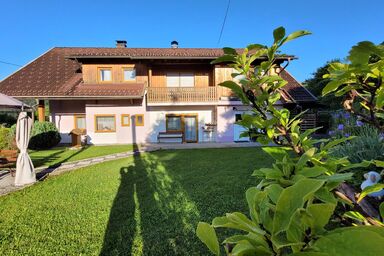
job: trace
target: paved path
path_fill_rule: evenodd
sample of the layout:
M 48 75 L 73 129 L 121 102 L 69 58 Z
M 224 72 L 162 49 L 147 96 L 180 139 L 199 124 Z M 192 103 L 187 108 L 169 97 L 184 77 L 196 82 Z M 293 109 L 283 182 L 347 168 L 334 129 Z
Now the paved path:
M 150 152 L 160 150 L 187 149 L 216 148 L 239 147 L 255 147 L 260 145 L 257 143 L 202 143 L 180 144 L 172 143 L 166 144 L 160 143 L 162 144 L 149 144 L 139 145 L 139 149 L 134 152 L 125 152 L 108 155 L 92 158 L 85 159 L 77 161 L 70 162 L 66 162 L 56 167 L 40 167 L 35 169 L 36 173 L 37 180 L 40 181 L 44 180 L 48 176 L 52 176 L 57 175 L 83 167 L 99 163 L 133 156 L 133 155 L 145 152 Z M 12 177 L 8 171 L 0 171 L 0 196 L 22 189 L 30 185 L 18 187 L 14 186 L 14 177 Z

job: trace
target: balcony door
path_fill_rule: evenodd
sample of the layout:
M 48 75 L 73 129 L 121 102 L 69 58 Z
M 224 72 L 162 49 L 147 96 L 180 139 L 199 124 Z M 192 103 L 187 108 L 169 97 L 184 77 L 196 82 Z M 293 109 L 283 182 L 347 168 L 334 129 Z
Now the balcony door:
M 167 132 L 183 132 L 184 136 L 184 142 L 190 143 L 194 143 L 198 142 L 198 115 L 196 114 L 168 114 L 166 117 L 166 128 Z

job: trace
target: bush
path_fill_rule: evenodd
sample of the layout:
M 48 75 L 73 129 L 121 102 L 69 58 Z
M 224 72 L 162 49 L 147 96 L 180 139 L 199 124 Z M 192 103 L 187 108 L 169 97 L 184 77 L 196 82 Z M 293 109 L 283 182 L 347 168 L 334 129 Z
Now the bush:
M 32 129 L 31 140 L 30 138 L 29 147 L 31 149 L 47 149 L 51 148 L 55 146 L 60 142 L 61 138 L 61 137 L 54 123 L 48 122 L 35 122 Z
M 12 129 L 0 125 L 0 150 L 6 150 L 13 149 L 17 149 L 15 142 L 15 136 L 13 132 L 12 134 Z
M 368 125 L 364 125 L 359 127 L 355 127 L 350 130 L 352 135 L 357 137 L 341 145 L 334 147 L 331 151 L 331 155 L 338 157 L 348 157 L 351 163 L 359 163 L 365 160 L 384 160 L 384 140 L 382 136 L 377 129 Z M 357 182 L 362 181 L 364 172 L 369 170 L 362 168 L 355 171 L 355 177 Z M 372 167 L 368 169 L 372 170 L 377 167 Z
M 16 124 L 17 120 L 17 114 L 15 113 L 0 113 L 0 124 L 5 127 L 9 127 L 13 125 L 14 124 Z

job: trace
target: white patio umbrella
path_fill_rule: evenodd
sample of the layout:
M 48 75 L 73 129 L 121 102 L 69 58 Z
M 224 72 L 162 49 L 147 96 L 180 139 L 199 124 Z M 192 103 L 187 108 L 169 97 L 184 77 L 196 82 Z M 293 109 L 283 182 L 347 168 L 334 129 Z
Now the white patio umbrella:
M 16 168 L 15 185 L 17 186 L 21 186 L 32 183 L 36 182 L 36 178 L 33 164 L 28 154 L 27 150 L 31 132 L 32 126 L 32 119 L 28 116 L 26 112 L 21 112 L 18 118 L 16 128 L 16 142 L 18 149 L 19 147 L 20 152 L 18 156 L 16 164 Z
M 18 100 L 14 98 L 1 93 L 0 94 L 0 108 L 14 109 L 29 108 L 30 108 L 29 106 Z

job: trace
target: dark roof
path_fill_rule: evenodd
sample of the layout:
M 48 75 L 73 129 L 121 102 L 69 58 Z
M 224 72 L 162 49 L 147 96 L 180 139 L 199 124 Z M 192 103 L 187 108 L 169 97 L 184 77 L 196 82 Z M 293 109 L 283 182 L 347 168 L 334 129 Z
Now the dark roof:
M 285 103 L 299 103 L 312 102 L 317 101 L 317 98 L 308 90 L 299 83 L 288 71 L 284 70 L 282 70 L 279 75 L 282 78 L 288 82 L 288 84 L 286 85 L 281 89 L 282 93 L 282 98 Z
M 144 96 L 145 84 L 84 84 L 82 80 L 81 65 L 76 59 L 82 57 L 119 57 L 123 56 L 133 58 L 153 59 L 158 58 L 182 58 L 186 59 L 193 58 L 199 59 L 209 58 L 213 59 L 223 54 L 223 50 L 216 48 L 107 48 L 53 48 L 2 81 L 0 83 L 0 92 L 15 97 L 47 98 L 60 97 L 88 97 L 101 98 L 105 97 L 136 98 L 140 98 Z M 288 83 L 282 92 L 283 98 L 286 102 L 303 102 L 316 100 L 316 98 L 299 83 L 287 72 L 283 71 L 281 75 Z M 294 56 L 283 56 L 280 58 L 294 58 Z
M 128 85 L 114 84 L 110 86 L 104 85 L 83 85 L 82 80 L 81 65 L 75 60 L 66 58 L 67 55 L 71 55 L 78 52 L 80 48 L 53 48 L 2 81 L 0 83 L 0 92 L 15 97 L 30 97 L 41 98 L 48 97 L 110 97 L 133 98 L 139 98 L 144 96 L 145 84 L 130 84 Z
M 221 48 L 71 48 L 72 53 L 67 56 L 69 58 L 75 58 L 79 59 L 86 58 L 120 58 L 143 59 L 212 59 L 212 60 L 225 54 Z M 297 57 L 290 55 L 283 55 L 276 58 L 278 59 L 294 59 Z M 244 49 L 236 49 L 237 53 L 242 53 Z

